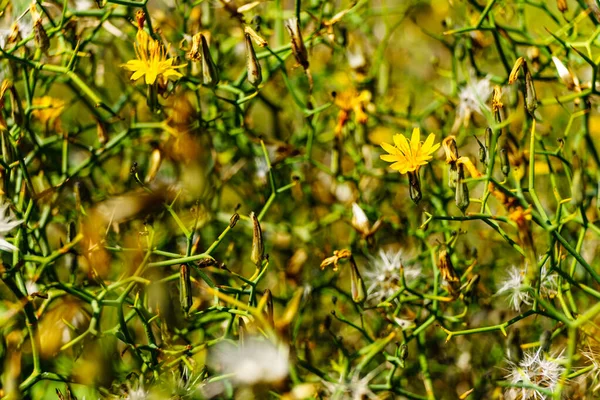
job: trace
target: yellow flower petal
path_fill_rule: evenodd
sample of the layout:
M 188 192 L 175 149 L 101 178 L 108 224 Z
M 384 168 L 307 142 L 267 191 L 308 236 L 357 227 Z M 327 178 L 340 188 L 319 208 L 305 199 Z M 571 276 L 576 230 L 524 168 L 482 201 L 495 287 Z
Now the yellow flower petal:
M 384 155 L 380 155 L 380 159 L 381 159 L 388 162 L 394 162 L 398 160 L 398 156 L 397 155 L 385 154 Z
M 399 153 L 398 149 L 395 147 L 387 143 L 383 142 L 382 141 L 381 146 L 385 151 L 386 151 L 391 154 L 395 154 Z
M 411 138 L 411 146 L 412 154 L 416 155 L 418 153 L 420 146 L 420 129 L 416 126 L 413 130 Z

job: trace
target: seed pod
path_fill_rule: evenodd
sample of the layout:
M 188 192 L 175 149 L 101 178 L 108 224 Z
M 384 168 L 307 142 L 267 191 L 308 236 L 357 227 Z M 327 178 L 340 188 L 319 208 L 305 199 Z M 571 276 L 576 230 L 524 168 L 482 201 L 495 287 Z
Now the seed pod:
M 156 148 L 151 153 L 149 165 L 147 175 L 146 173 L 145 183 L 151 182 L 156 176 L 158 172 L 162 162 L 162 155 L 160 149 Z
M 536 93 L 531 74 L 525 66 L 525 101 L 527 110 L 532 116 L 537 107 L 537 100 Z
M 293 18 L 285 22 L 286 27 L 291 38 L 291 45 L 294 56 L 297 62 L 306 70 L 309 66 L 308 57 L 308 53 L 303 40 L 300 28 L 300 24 L 298 18 Z
M 229 223 L 230 228 L 234 228 L 238 221 L 239 221 L 240 217 L 238 213 L 236 213 L 238 212 L 234 213 L 230 219 L 230 225 Z
M 192 304 L 191 281 L 189 267 L 187 264 L 182 264 L 180 267 L 180 302 L 183 312 L 187 316 Z
M 488 165 L 490 161 L 490 154 L 492 150 L 493 130 L 489 127 L 487 127 L 485 131 L 485 145 L 486 155 L 484 163 Z
M 455 201 L 458 208 L 464 213 L 468 207 L 470 203 L 469 192 L 467 184 L 463 182 L 464 178 L 464 165 L 460 163 L 457 167 L 457 185 L 455 191 Z
M 552 340 L 552 332 L 549 330 L 544 330 L 540 337 L 540 349 L 544 352 L 548 352 L 550 348 Z
M 409 192 L 411 200 L 416 204 L 418 204 L 422 197 L 420 182 L 420 178 L 417 170 L 408 172 L 409 180 Z
M 571 203 L 577 206 L 581 206 L 585 198 L 585 188 L 586 184 L 585 179 L 585 175 L 582 167 L 581 162 L 578 156 L 574 154 L 572 163 L 573 169 L 573 173 L 571 189 Z
M 43 26 L 41 18 L 35 21 L 34 26 L 34 38 L 36 45 L 43 53 L 47 53 L 50 46 L 50 40 Z
M 501 148 L 499 154 L 501 165 L 501 170 L 504 176 L 507 177 L 510 171 L 510 167 L 507 150 L 506 148 Z
M 249 34 L 245 34 L 246 52 L 247 78 L 250 84 L 256 87 L 262 82 L 262 74 L 261 67 L 253 47 L 251 38 Z
M 486 160 L 486 153 L 487 153 L 485 145 L 474 135 L 475 138 L 479 146 L 478 151 L 479 161 L 484 164 L 485 164 Z
M 399 349 L 398 355 L 400 358 L 400 359 L 404 361 L 405 360 L 408 358 L 408 345 L 407 347 L 406 343 L 402 343 L 402 344 Z
M 7 164 L 11 164 L 15 159 L 14 150 L 10 140 L 10 132 L 6 129 L 0 129 L 1 148 L 3 161 Z M 0 116 L 1 118 L 1 113 Z
M 511 331 L 508 337 L 507 353 L 507 357 L 509 361 L 513 362 L 515 364 L 519 364 L 519 363 L 523 357 L 523 352 L 521 347 L 521 343 L 520 332 L 518 328 Z
M 209 87 L 214 87 L 218 84 L 219 80 L 219 75 L 218 70 L 213 60 L 210 52 L 209 47 L 204 35 L 200 34 L 201 41 L 202 47 L 202 66 L 203 84 Z
M 190 61 L 196 61 L 194 62 L 200 61 L 202 57 L 201 52 L 201 35 L 202 34 L 198 33 L 192 37 L 192 45 L 186 56 Z
M 365 300 L 366 296 L 366 288 L 353 257 L 350 258 L 351 276 L 351 288 L 352 300 L 356 303 L 361 303 Z
M 250 216 L 253 226 L 253 237 L 251 257 L 252 262 L 256 264 L 259 268 L 261 264 L 264 257 L 264 246 L 261 227 L 259 222 L 254 212 L 251 212 Z

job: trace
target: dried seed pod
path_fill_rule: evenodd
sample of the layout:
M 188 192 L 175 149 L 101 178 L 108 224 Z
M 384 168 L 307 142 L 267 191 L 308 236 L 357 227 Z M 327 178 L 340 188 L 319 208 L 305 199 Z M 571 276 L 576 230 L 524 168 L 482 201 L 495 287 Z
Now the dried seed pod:
M 486 151 L 484 164 L 488 165 L 490 161 L 490 154 L 492 150 L 493 132 L 491 128 L 487 127 L 485 131 L 485 151 Z
M 501 100 L 502 95 L 502 91 L 500 87 L 501 86 L 496 85 L 493 89 L 492 104 L 492 109 L 494 113 L 499 112 L 499 111 L 503 106 L 503 104 Z
M 366 288 L 363 280 L 360 274 L 357 266 L 353 258 L 354 257 L 350 257 L 351 277 L 351 288 L 352 300 L 356 303 L 362 303 L 366 298 Z
M 456 161 L 458 160 L 459 156 L 455 138 L 455 136 L 447 136 L 442 142 L 442 147 L 446 155 L 446 163 L 450 165 L 448 180 L 448 186 L 455 189 L 457 180 L 457 174 Z
M 300 28 L 300 23 L 297 18 L 293 18 L 288 20 L 285 25 L 291 38 L 291 45 L 294 56 L 297 62 L 306 70 L 309 66 L 308 53 L 303 40 Z
M 230 228 L 234 228 L 238 221 L 239 221 L 240 217 L 238 213 L 236 213 L 238 212 L 234 213 L 230 219 L 230 223 L 229 224 Z
M 535 88 L 531 74 L 529 70 L 525 67 L 525 101 L 527 110 L 532 116 L 537 107 L 538 103 L 537 102 L 537 98 Z
M 244 29 L 245 34 L 249 35 L 259 47 L 265 47 L 268 45 L 267 41 L 258 34 L 255 30 L 248 26 L 247 25 Z M 260 17 L 256 15 L 255 19 L 257 16 L 260 20 Z
M 183 312 L 187 316 L 192 304 L 191 281 L 189 265 L 183 263 L 180 267 L 180 302 Z
M 469 192 L 467 184 L 463 181 L 464 179 L 464 165 L 460 163 L 457 167 L 457 183 L 455 191 L 455 201 L 458 208 L 464 213 L 468 207 L 470 203 Z
M 408 357 L 408 347 L 406 343 L 402 343 L 400 347 L 397 350 L 397 355 L 400 361 L 400 367 L 403 368 L 405 367 L 405 362 Z
M 200 34 L 200 36 L 202 47 L 202 66 L 203 84 L 209 87 L 214 87 L 218 84 L 219 80 L 219 75 L 217 67 L 212 58 L 208 44 L 204 35 Z
M 509 77 L 508 83 L 511 84 L 515 82 L 518 78 L 518 74 L 521 68 L 525 63 L 525 61 L 523 57 L 519 57 L 516 61 L 510 74 Z
M 454 268 L 452 263 L 450 254 L 448 250 L 447 246 L 443 245 L 439 251 L 438 256 L 438 268 L 443 279 L 447 282 L 449 291 L 452 295 L 456 295 L 459 288 L 460 280 Z
M 501 165 L 501 170 L 504 176 L 507 177 L 510 171 L 510 165 L 508 157 L 508 153 L 506 148 L 501 148 L 499 152 L 499 154 Z
M 34 24 L 34 38 L 36 45 L 43 53 L 47 53 L 50 46 L 50 40 L 45 30 L 41 19 L 37 19 Z
M 202 47 L 201 40 L 201 35 L 202 34 L 198 33 L 192 37 L 192 45 L 186 56 L 188 60 L 197 62 L 201 60 L 202 56 L 201 51 L 201 45 Z
M 261 264 L 264 257 L 264 245 L 263 241 L 262 232 L 259 221 L 254 212 L 251 212 L 250 217 L 252 222 L 253 228 L 253 237 L 251 257 L 252 262 L 256 264 L 259 268 Z
M 419 171 L 408 171 L 409 183 L 409 192 L 411 200 L 416 204 L 418 204 L 422 197 L 420 182 L 420 178 L 418 172 Z
M 250 35 L 245 33 L 246 54 L 247 76 L 248 82 L 252 85 L 256 87 L 262 82 L 262 72 L 261 67 L 253 47 L 252 42 Z

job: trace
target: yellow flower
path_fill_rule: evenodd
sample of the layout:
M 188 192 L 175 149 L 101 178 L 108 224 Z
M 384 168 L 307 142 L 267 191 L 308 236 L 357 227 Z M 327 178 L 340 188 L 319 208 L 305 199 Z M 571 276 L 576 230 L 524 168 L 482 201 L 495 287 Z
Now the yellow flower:
M 33 117 L 37 119 L 43 124 L 53 125 L 54 129 L 60 127 L 60 120 L 58 119 L 64 108 L 65 104 L 62 100 L 48 96 L 44 96 L 40 98 L 35 98 L 32 100 L 32 104 L 35 108 L 31 113 Z
M 350 113 L 354 111 L 356 123 L 361 124 L 366 124 L 368 117 L 365 110 L 371 100 L 372 94 L 368 91 L 364 90 L 359 93 L 352 89 L 336 94 L 335 103 L 340 109 L 338 116 L 338 123 L 336 126 L 335 131 L 336 135 L 341 136 L 343 128 L 350 118 Z
M 432 132 L 423 144 L 420 140 L 420 132 L 419 128 L 414 128 L 410 142 L 404 135 L 396 134 L 393 138 L 395 146 L 389 144 L 384 142 L 381 145 L 383 149 L 389 153 L 380 156 L 381 159 L 388 162 L 393 162 L 391 168 L 397 170 L 403 174 L 408 172 L 417 171 L 422 166 L 427 164 L 432 158 L 432 154 L 440 147 L 440 143 L 434 144 L 435 136 Z
M 139 28 L 136 38 L 137 44 L 134 45 L 137 59 L 128 61 L 123 67 L 133 72 L 130 79 L 135 80 L 145 76 L 145 82 L 150 85 L 155 83 L 158 78 L 168 79 L 171 78 L 176 79 L 182 77 L 182 74 L 175 70 L 186 65 L 173 65 L 174 58 L 167 58 L 167 50 L 158 41 L 153 39 L 143 30 Z

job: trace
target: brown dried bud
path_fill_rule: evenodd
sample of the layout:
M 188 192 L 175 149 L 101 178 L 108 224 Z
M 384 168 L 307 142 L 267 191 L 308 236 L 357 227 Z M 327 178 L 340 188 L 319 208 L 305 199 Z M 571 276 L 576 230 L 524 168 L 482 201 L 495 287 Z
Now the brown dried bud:
M 320 268 L 323 269 L 328 266 L 332 264 L 333 264 L 333 271 L 337 271 L 339 267 L 338 264 L 341 259 L 347 259 L 351 257 L 352 257 L 352 255 L 351 251 L 346 249 L 341 249 L 343 250 L 336 250 L 334 251 L 334 255 L 323 260 L 321 264 L 320 263 Z
M 47 53 L 50 46 L 50 40 L 43 26 L 41 19 L 37 19 L 34 24 L 34 39 L 37 46 L 43 53 Z
M 566 0 L 557 0 L 557 7 L 560 12 L 563 13 L 567 11 L 568 11 L 568 5 Z
M 354 257 L 350 257 L 351 277 L 351 290 L 352 300 L 356 303 L 362 303 L 366 298 L 366 288 L 363 280 L 360 274 L 357 266 L 353 258 Z
M 209 47 L 204 35 L 200 34 L 201 43 L 202 47 L 202 66 L 203 84 L 209 87 L 214 87 L 218 84 L 219 80 L 219 75 L 218 70 L 214 62 L 210 53 Z
M 458 159 L 459 156 L 455 136 L 451 135 L 447 137 L 442 141 L 442 147 L 445 153 L 446 157 L 446 163 L 451 164 L 455 163 Z
M 185 315 L 187 315 L 190 309 L 192 304 L 191 281 L 189 266 L 186 264 L 182 264 L 180 267 L 180 303 Z
M 537 107 L 537 98 L 532 76 L 528 69 L 525 68 L 525 101 L 528 112 L 533 116 L 533 114 Z
M 308 53 L 303 40 L 300 28 L 300 24 L 298 18 L 292 18 L 286 22 L 286 27 L 288 31 L 291 38 L 291 45 L 294 56 L 297 62 L 306 70 L 309 66 L 308 57 Z
M 496 85 L 493 89 L 492 104 L 492 109 L 495 113 L 499 111 L 503 106 L 503 104 L 501 100 L 502 95 L 502 91 L 500 87 L 501 86 Z
M 484 163 L 487 165 L 490 161 L 490 154 L 492 150 L 493 130 L 489 127 L 487 127 L 485 131 L 485 147 L 486 153 Z
M 264 245 L 263 241 L 262 232 L 259 221 L 254 212 L 251 212 L 250 216 L 253 226 L 253 237 L 251 257 L 252 262 L 259 266 L 260 266 L 264 257 Z
M 236 213 L 238 212 L 234 213 L 230 219 L 230 223 L 229 224 L 230 228 L 234 228 L 238 221 L 239 221 L 240 217 L 238 213 Z
M 244 29 L 245 34 L 249 35 L 259 47 L 266 47 L 268 44 L 266 40 L 259 35 L 258 34 L 255 30 L 248 26 L 247 25 Z
M 518 78 L 518 74 L 521 67 L 525 62 L 524 58 L 523 57 L 519 57 L 516 61 L 510 74 L 509 77 L 508 83 L 511 84 L 515 82 Z
M 146 18 L 146 16 L 145 12 L 140 9 L 136 12 L 135 16 L 137 25 L 137 26 L 139 30 L 143 30 Z
M 464 164 L 458 164 L 457 167 L 457 179 L 455 193 L 455 201 L 458 208 L 464 213 L 468 207 L 470 203 L 469 192 L 467 184 L 464 181 Z
M 192 37 L 192 44 L 191 48 L 186 55 L 186 56 L 188 60 L 197 62 L 201 60 L 202 57 L 201 52 L 201 35 L 202 34 L 198 33 Z
M 247 78 L 249 83 L 256 87 L 262 82 L 262 72 L 261 67 L 253 47 L 251 37 L 247 34 L 245 34 L 246 52 Z
M 443 279 L 447 282 L 449 289 L 450 293 L 454 295 L 458 289 L 460 280 L 453 266 L 450 255 L 446 246 L 444 244 L 439 252 L 438 257 L 438 268 Z

